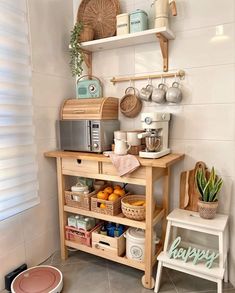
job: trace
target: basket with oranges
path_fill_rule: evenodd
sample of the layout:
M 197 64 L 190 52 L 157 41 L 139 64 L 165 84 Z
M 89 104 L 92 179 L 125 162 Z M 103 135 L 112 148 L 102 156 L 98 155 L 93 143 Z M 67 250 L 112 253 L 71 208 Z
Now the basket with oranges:
M 124 188 L 119 185 L 112 186 L 110 185 L 106 185 L 102 190 L 98 191 L 98 193 L 91 198 L 91 210 L 93 211 L 111 215 L 116 215 L 120 213 L 121 211 L 121 200 L 126 194 L 126 192 Z

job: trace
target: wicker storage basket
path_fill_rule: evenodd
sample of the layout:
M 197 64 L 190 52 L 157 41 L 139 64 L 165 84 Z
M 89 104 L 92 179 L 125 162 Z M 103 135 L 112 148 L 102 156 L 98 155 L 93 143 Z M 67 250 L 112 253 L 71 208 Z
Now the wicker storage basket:
M 120 102 L 120 110 L 124 116 L 125 115 L 127 117 L 132 118 L 136 117 L 140 112 L 142 108 L 142 102 L 139 98 L 137 94 L 137 90 L 136 89 L 132 87 L 128 87 L 125 92 L 125 94 L 122 98 Z M 134 91 L 134 93 L 130 93 L 130 89 Z
M 120 214 L 121 212 L 121 200 L 123 197 L 121 197 L 117 198 L 115 201 L 111 201 L 100 199 L 97 198 L 97 195 L 98 191 L 96 191 L 96 194 L 91 197 L 91 211 L 114 216 Z M 103 204 L 107 207 L 105 208 L 100 208 L 101 204 Z M 102 190 L 106 187 L 111 185 L 105 185 L 105 186 L 100 189 Z M 129 194 L 127 192 L 126 195 L 124 197 L 126 196 Z
M 94 191 L 86 195 L 83 195 L 85 194 L 79 192 L 65 191 L 65 202 L 67 206 L 84 209 L 86 210 L 90 210 L 91 204 L 91 197 L 97 193 L 97 191 Z M 73 199 L 73 195 L 79 196 L 79 201 L 77 201 Z
M 130 204 L 133 203 L 137 201 L 141 201 L 144 200 L 145 202 L 146 198 L 145 195 L 130 195 L 123 198 L 122 197 L 121 204 L 122 212 L 126 217 L 130 219 L 137 220 L 141 221 L 145 219 L 146 211 L 146 207 L 144 206 L 135 206 Z M 154 207 L 153 210 L 155 210 L 155 204 L 152 206 Z

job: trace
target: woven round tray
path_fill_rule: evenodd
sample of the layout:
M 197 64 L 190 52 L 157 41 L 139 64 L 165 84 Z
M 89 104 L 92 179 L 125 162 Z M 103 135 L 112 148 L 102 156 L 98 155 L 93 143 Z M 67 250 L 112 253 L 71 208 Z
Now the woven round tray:
M 130 87 L 126 89 L 125 94 L 122 98 L 120 102 L 120 110 L 124 116 L 125 115 L 127 117 L 132 118 L 136 117 L 140 112 L 142 108 L 142 102 L 139 98 L 137 94 L 137 90 L 135 88 L 131 87 Z M 131 93 L 130 92 L 131 88 L 134 92 L 133 94 Z
M 145 206 L 134 206 L 130 204 L 140 200 L 144 200 L 145 202 L 146 197 L 143 195 L 130 195 L 123 198 L 122 197 L 121 204 L 122 212 L 127 218 L 140 221 L 145 219 L 145 213 L 146 209 Z
M 114 36 L 116 32 L 116 17 L 119 13 L 119 8 L 120 8 L 118 0 L 82 0 L 77 13 L 77 22 L 81 22 L 85 25 L 90 25 L 94 30 L 94 38 L 97 39 L 109 37 Z

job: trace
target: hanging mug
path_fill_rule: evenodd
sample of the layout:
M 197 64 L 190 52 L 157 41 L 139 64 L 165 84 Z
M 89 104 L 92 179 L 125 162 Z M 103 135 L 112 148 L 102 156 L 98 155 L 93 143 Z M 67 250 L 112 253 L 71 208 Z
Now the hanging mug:
M 152 85 L 148 84 L 148 85 L 140 90 L 140 97 L 141 99 L 146 101 L 150 101 L 152 95 L 153 87 Z
M 130 150 L 131 146 L 128 142 L 124 140 L 114 139 L 115 145 L 114 149 L 114 153 L 118 155 L 126 155 L 129 150 Z
M 158 86 L 158 88 L 153 88 L 152 97 L 152 101 L 160 104 L 164 103 L 166 99 L 166 85 L 164 83 L 160 83 Z
M 179 87 L 179 83 L 175 81 L 174 83 L 173 81 L 172 87 L 168 88 L 166 95 L 166 98 L 167 102 L 172 103 L 177 103 L 181 102 L 182 98 L 182 92 L 180 88 Z

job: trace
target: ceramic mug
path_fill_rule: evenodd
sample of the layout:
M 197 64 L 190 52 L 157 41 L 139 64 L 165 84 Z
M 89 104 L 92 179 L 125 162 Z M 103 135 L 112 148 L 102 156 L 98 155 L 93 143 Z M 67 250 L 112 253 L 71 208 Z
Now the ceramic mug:
M 158 88 L 153 88 L 152 95 L 152 101 L 157 102 L 155 103 L 160 103 L 160 104 L 165 102 L 166 98 L 166 85 L 164 83 L 160 83 L 158 86 Z
M 177 103 L 181 102 L 182 98 L 182 92 L 180 88 L 179 87 L 179 83 L 175 81 L 174 83 L 173 81 L 172 87 L 168 88 L 166 95 L 166 98 L 167 102 L 173 103 Z
M 138 133 L 141 131 L 128 131 L 127 134 L 127 142 L 132 146 L 137 146 L 141 145 L 141 139 L 138 138 Z
M 128 142 L 124 140 L 114 139 L 115 145 L 114 149 L 114 153 L 118 155 L 126 155 L 129 150 L 131 147 L 131 146 Z
M 147 86 L 141 89 L 139 94 L 141 99 L 147 101 L 149 101 L 151 99 L 153 87 L 152 85 L 148 84 Z
M 127 139 L 127 135 L 126 131 L 122 131 L 118 130 L 120 131 L 114 131 L 114 139 L 122 140 L 126 141 Z

